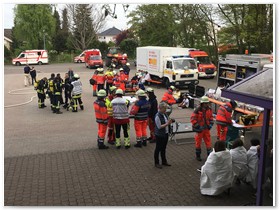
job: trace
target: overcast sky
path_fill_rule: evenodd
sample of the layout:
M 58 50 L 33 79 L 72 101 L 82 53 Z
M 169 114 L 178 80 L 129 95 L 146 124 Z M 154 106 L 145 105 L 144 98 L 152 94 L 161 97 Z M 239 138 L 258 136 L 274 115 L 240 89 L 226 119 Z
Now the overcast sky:
M 106 26 L 105 24 L 104 30 L 105 30 L 114 26 L 119 29 L 122 30 L 124 30 L 128 28 L 127 22 L 128 20 L 128 18 L 126 18 L 126 15 L 130 13 L 129 12 L 135 9 L 137 5 L 135 4 L 130 4 L 130 5 L 126 13 L 124 13 L 123 7 L 121 4 L 117 4 L 116 7 L 117 20 L 112 18 L 113 17 L 107 16 Z M 14 13 L 13 9 L 15 5 L 16 4 L 3 4 L 4 18 L 3 16 L 4 21 L 3 22 L 4 28 L 12 28 L 14 24 L 13 23 L 14 17 Z M 64 4 L 58 4 L 58 6 L 57 7 L 59 12 L 64 8 Z M 111 8 L 113 11 L 113 4 L 111 4 Z

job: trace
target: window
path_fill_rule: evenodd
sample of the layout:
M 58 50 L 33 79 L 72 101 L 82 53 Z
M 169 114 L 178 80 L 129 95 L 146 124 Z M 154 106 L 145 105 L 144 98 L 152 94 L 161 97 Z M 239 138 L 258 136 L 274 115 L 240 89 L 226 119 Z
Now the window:
M 41 51 L 37 52 L 38 55 L 40 56 L 41 55 Z
M 25 54 L 20 54 L 19 58 L 25 58 Z
M 172 62 L 171 61 L 167 61 L 166 68 L 171 69 L 172 69 Z

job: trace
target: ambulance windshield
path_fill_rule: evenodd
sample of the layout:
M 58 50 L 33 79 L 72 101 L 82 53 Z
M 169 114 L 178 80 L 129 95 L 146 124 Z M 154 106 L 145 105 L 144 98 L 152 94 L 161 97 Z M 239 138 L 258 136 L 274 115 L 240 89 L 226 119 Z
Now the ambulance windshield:
M 200 57 L 195 57 L 196 61 L 198 61 L 199 64 L 211 64 L 211 62 L 208 56 L 198 56 Z
M 101 60 L 101 56 L 99 55 L 92 55 L 94 56 L 90 56 L 90 60 Z

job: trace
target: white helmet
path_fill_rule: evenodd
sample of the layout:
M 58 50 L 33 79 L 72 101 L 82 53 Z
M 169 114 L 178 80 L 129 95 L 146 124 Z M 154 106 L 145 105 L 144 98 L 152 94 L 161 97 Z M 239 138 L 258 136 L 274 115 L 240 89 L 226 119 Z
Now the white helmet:
M 117 89 L 115 93 L 116 95 L 120 94 L 118 95 L 123 95 L 124 94 L 122 89 Z
M 130 66 L 130 63 L 126 63 L 127 66 Z
M 79 79 L 80 78 L 78 74 L 74 74 L 74 78 Z

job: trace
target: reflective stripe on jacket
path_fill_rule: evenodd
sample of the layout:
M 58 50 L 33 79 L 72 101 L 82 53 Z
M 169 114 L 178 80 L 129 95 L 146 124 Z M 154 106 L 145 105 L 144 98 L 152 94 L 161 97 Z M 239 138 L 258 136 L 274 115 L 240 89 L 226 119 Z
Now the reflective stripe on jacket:
M 107 97 L 105 100 L 105 104 L 107 108 L 107 112 L 109 116 L 113 116 L 113 110 L 111 102 L 111 100 Z
M 107 71 L 105 74 L 105 78 L 108 84 L 109 82 L 110 84 L 113 83 L 114 75 L 115 74 L 111 71 Z
M 59 80 L 58 82 L 54 82 L 54 94 L 57 95 L 61 95 L 62 93 L 62 84 Z
M 71 82 L 71 84 L 73 87 L 72 93 L 73 95 L 77 95 L 82 93 L 82 85 L 81 81 L 76 80 L 76 81 Z
M 48 89 L 51 90 L 49 91 L 53 93 L 54 91 L 54 81 L 53 80 L 55 79 L 51 78 L 49 79 L 48 80 Z
M 113 112 L 113 118 L 116 119 L 129 119 L 129 115 L 128 110 L 129 101 L 121 97 L 116 97 L 118 98 L 113 99 L 111 103 L 112 104 Z
M 135 120 L 146 120 L 148 117 L 148 113 L 150 109 L 151 105 L 150 105 L 149 101 L 145 100 L 147 99 L 142 99 L 140 100 L 135 102 L 134 106 L 132 108 L 130 113 L 131 115 L 135 115 Z
M 213 125 L 214 121 L 213 120 L 213 113 L 211 109 L 211 108 L 202 109 L 202 108 L 200 105 L 199 107 L 195 109 L 191 116 L 191 122 L 194 127 L 199 126 L 203 127 L 203 129 L 208 129 L 209 124 L 210 125 Z
M 222 125 L 227 125 L 232 124 L 232 116 L 231 118 L 232 111 L 232 107 L 230 103 L 228 101 L 226 104 L 219 107 L 216 118 L 216 123 Z
M 97 99 L 94 103 L 94 107 L 96 119 L 96 122 L 99 123 L 107 124 L 108 123 L 108 119 L 109 117 L 107 112 L 107 108 L 105 104 L 105 101 L 99 100 Z

